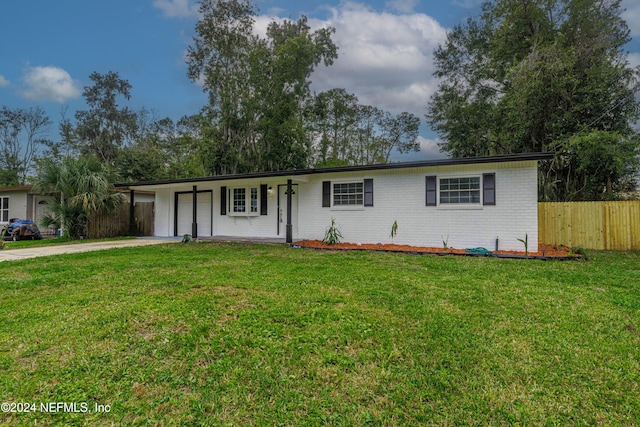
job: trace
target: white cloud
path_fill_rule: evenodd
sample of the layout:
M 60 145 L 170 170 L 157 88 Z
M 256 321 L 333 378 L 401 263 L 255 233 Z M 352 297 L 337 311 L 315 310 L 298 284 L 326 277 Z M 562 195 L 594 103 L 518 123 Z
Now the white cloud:
M 386 6 L 391 9 L 396 10 L 403 13 L 412 13 L 419 2 L 419 0 L 392 0 L 387 2 Z
M 25 89 L 21 92 L 22 96 L 29 100 L 38 101 L 52 101 L 62 103 L 70 99 L 76 98 L 81 95 L 81 90 L 77 87 L 77 83 L 72 79 L 68 72 L 61 68 L 52 66 L 48 66 L 42 67 L 38 66 L 36 67 L 30 67 L 22 79 L 25 85 Z
M 430 139 L 419 136 L 418 140 L 420 144 L 420 151 L 421 157 L 426 158 L 432 159 L 447 158 L 448 156 L 447 154 L 440 151 L 439 144 L 444 142 L 438 138 L 434 139 Z
M 358 97 L 360 103 L 379 107 L 395 114 L 405 111 L 415 114 L 423 121 L 429 99 L 437 88 L 438 80 L 434 77 L 433 50 L 446 39 L 446 30 L 434 18 L 422 13 L 412 13 L 398 14 L 374 11 L 362 3 L 347 2 L 329 10 L 331 15 L 325 20 L 310 19 L 309 24 L 313 29 L 331 27 L 336 29 L 333 39 L 338 47 L 338 58 L 332 66 L 319 65 L 311 77 L 313 90 L 319 92 L 335 88 L 342 88 Z M 446 154 L 441 153 L 437 144 L 438 140 L 420 137 L 421 152 L 403 156 L 393 160 L 406 160 L 410 157 L 427 158 L 445 158 Z M 254 25 L 254 32 L 264 37 L 269 22 L 280 19 L 272 9 L 269 15 L 258 16 Z M 404 1 L 392 2 L 396 5 L 412 5 L 414 0 Z
M 632 67 L 636 67 L 640 66 L 640 53 L 629 53 L 628 58 L 628 60 L 630 64 Z
M 2 87 L 6 87 L 10 84 L 9 80 L 8 80 L 2 75 L 0 75 L 0 88 Z
M 622 7 L 628 9 L 622 13 L 622 18 L 626 21 L 631 33 L 631 36 L 640 36 L 640 5 L 637 0 L 624 0 L 622 3 Z
M 189 0 L 154 0 L 153 5 L 164 13 L 164 15 L 168 17 L 183 18 L 196 17 L 198 13 L 198 7 Z
M 417 13 L 402 15 L 373 11 L 364 5 L 357 3 L 344 3 L 337 9 L 332 9 L 332 16 L 325 21 L 311 20 L 311 25 L 317 28 L 331 26 L 337 28 L 333 39 L 339 47 L 339 57 L 331 67 L 319 66 L 312 77 L 314 90 L 323 91 L 333 88 L 344 88 L 349 92 L 357 95 L 361 103 L 373 105 L 395 112 L 408 111 L 422 118 L 430 96 L 437 89 L 437 81 L 433 75 L 434 68 L 432 56 L 432 51 L 446 38 L 446 30 L 434 19 L 425 14 Z

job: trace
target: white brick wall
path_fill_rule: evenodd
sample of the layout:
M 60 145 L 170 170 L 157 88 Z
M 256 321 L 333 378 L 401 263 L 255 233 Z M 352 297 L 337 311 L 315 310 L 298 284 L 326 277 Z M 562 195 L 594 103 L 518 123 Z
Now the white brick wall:
M 291 177 L 298 186 L 298 228 L 294 238 L 303 239 L 322 239 L 333 217 L 337 222 L 345 241 L 357 243 L 392 243 L 390 233 L 393 222 L 398 221 L 398 231 L 393 243 L 423 246 L 442 247 L 442 240 L 448 238 L 449 247 L 459 248 L 484 247 L 493 251 L 497 237 L 500 249 L 523 250 L 523 244 L 517 240 L 528 234 L 530 250 L 535 250 L 538 244 L 537 221 L 537 165 L 535 161 L 471 165 L 462 165 L 310 175 Z M 213 235 L 269 237 L 277 237 L 278 208 L 277 203 L 278 185 L 286 184 L 287 177 L 275 178 L 197 183 L 198 190 L 213 190 Z M 425 206 L 425 176 L 435 175 L 439 178 L 470 176 L 480 176 L 484 173 L 496 173 L 496 205 L 467 208 L 443 206 Z M 268 215 L 251 217 L 220 216 L 220 187 L 258 186 L 266 183 L 274 189 L 268 198 Z M 374 206 L 351 210 L 322 207 L 322 181 L 360 181 L 372 177 L 374 188 Z M 175 185 L 148 189 L 156 191 L 156 213 L 155 230 L 157 236 L 172 236 L 174 228 L 174 195 L 176 191 L 191 191 L 192 184 Z M 282 206 L 286 217 L 286 200 L 281 200 Z M 284 237 L 284 222 L 279 236 Z
M 397 220 L 398 228 L 394 243 L 421 246 L 443 247 L 442 240 L 448 238 L 448 246 L 456 248 L 484 247 L 491 250 L 495 249 L 495 239 L 499 238 L 499 248 L 509 250 L 524 250 L 523 244 L 517 240 L 528 234 L 530 249 L 537 248 L 538 241 L 537 224 L 537 171 L 535 162 L 516 162 L 479 166 L 469 165 L 407 170 L 393 170 L 373 171 L 364 175 L 355 173 L 315 175 L 305 187 L 300 197 L 300 238 L 316 239 L 322 238 L 333 217 L 339 226 L 345 241 L 365 243 L 392 243 L 390 235 L 393 222 Z M 496 206 L 478 206 L 472 209 L 436 206 L 425 206 L 425 175 L 435 175 L 439 178 L 470 176 L 479 176 L 494 172 L 496 176 Z M 374 206 L 355 211 L 321 208 L 322 180 L 342 180 L 348 176 L 353 179 L 374 178 Z

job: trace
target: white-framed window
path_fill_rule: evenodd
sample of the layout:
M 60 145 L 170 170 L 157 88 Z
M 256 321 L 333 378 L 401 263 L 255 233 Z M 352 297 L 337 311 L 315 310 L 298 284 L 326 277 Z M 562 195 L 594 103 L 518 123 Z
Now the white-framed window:
M 342 206 L 364 206 L 364 187 L 363 182 L 333 182 L 333 206 L 339 207 Z
M 254 187 L 250 188 L 250 213 L 253 214 L 257 214 L 258 212 L 258 188 Z
M 5 197 L 0 197 L 0 222 L 8 222 L 9 220 L 9 197 L 7 196 L 3 196 Z
M 473 176 L 469 177 L 441 178 L 439 180 L 439 205 L 457 205 L 461 204 L 474 205 L 480 205 L 481 201 L 480 191 L 481 189 L 481 180 L 480 176 Z
M 259 215 L 259 187 L 241 187 L 229 189 L 231 202 L 229 212 L 230 215 L 241 216 L 255 216 Z
M 232 208 L 233 206 L 232 213 L 246 213 L 246 188 L 233 188 L 233 201 Z

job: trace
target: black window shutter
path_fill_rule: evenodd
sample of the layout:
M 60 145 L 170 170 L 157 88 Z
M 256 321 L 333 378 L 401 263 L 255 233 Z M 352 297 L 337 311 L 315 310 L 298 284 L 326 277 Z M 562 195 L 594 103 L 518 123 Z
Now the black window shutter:
M 331 205 L 331 182 L 329 181 L 323 181 L 322 184 L 322 207 L 330 207 Z
M 268 189 L 267 184 L 262 184 L 260 188 L 260 215 L 267 215 L 268 210 L 267 209 L 267 191 Z
M 437 196 L 436 181 L 436 176 L 426 176 L 426 206 L 437 206 L 437 201 L 436 194 Z
M 227 209 L 227 190 L 226 186 L 222 186 L 221 188 L 220 211 L 220 215 L 226 215 Z
M 483 175 L 483 205 L 496 205 L 495 182 L 495 173 L 487 173 Z
M 373 206 L 373 179 L 364 179 L 364 206 Z

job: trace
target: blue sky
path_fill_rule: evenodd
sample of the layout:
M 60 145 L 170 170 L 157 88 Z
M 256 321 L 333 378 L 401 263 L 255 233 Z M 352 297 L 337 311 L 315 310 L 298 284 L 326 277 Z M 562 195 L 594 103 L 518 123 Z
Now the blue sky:
M 57 123 L 63 108 L 67 108 L 67 117 L 72 118 L 76 110 L 85 108 L 81 93 L 92 72 L 116 71 L 133 85 L 130 106 L 135 109 L 143 107 L 154 110 L 158 118 L 168 116 L 177 119 L 183 115 L 197 113 L 206 102 L 206 94 L 186 77 L 185 51 L 191 40 L 197 16 L 195 0 L 31 0 L 27 1 L 3 1 L 0 6 L 0 105 L 19 107 L 42 106 L 53 121 L 51 137 L 57 139 Z M 447 29 L 478 13 L 480 0 L 445 0 L 435 1 L 401 0 L 350 2 L 330 0 L 256 0 L 260 13 L 255 28 L 265 28 L 271 19 L 308 15 L 312 26 L 331 25 L 337 29 L 334 39 L 340 48 L 339 58 L 332 68 L 320 67 L 312 77 L 314 90 L 319 91 L 341 86 L 358 96 L 361 103 L 376 105 L 394 112 L 409 111 L 424 119 L 427 102 L 438 83 L 433 77 L 432 51 L 444 39 Z M 630 63 L 640 66 L 640 1 L 624 0 L 627 11 L 623 16 L 629 23 L 634 40 L 628 45 Z M 439 157 L 436 135 L 423 123 L 421 134 L 421 152 L 410 159 Z

